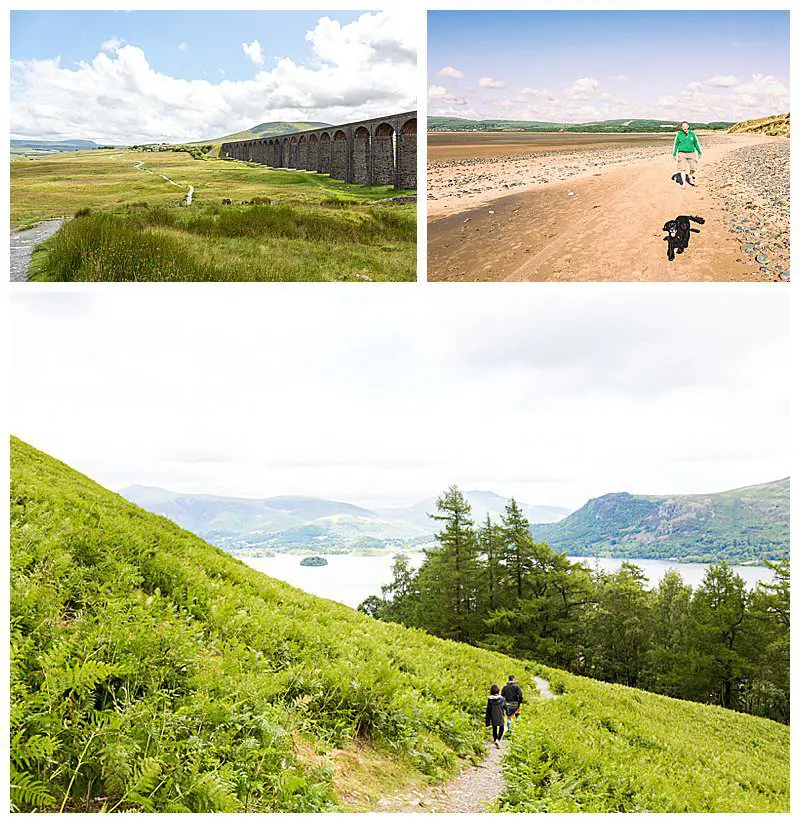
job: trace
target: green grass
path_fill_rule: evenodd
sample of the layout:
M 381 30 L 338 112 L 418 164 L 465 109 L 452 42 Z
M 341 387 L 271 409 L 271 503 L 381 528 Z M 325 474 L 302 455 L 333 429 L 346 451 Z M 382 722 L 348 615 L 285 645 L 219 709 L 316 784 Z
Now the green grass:
M 504 766 L 508 787 L 501 800 L 500 810 L 532 812 L 789 812 L 789 728 L 769 720 L 651 694 L 619 685 L 606 684 L 542 668 L 542 673 L 562 694 L 554 700 L 526 706 L 527 722 L 520 724 Z
M 673 810 L 673 778 L 681 769 L 702 787 L 686 795 L 690 810 L 758 811 L 768 806 L 788 810 L 788 731 L 776 723 L 549 672 L 552 684 L 565 683 L 567 696 L 533 706 L 535 665 L 376 620 L 264 576 L 165 519 L 149 514 L 29 445 L 11 439 L 10 672 L 11 797 L 19 810 L 266 811 L 317 811 L 342 809 L 359 778 L 358 759 L 342 772 L 341 749 L 367 761 L 397 763 L 396 780 L 441 780 L 481 753 L 486 687 L 513 670 L 528 695 L 525 724 L 519 727 L 509 754 L 510 788 L 504 808 L 523 811 L 541 800 L 534 794 L 537 775 L 564 773 L 571 786 L 579 781 L 568 772 L 570 756 L 598 790 L 613 796 L 622 809 L 640 809 L 645 795 L 653 811 Z M 602 758 L 592 756 L 597 720 L 609 727 L 632 722 L 637 713 L 646 719 L 651 745 L 601 748 Z M 659 782 L 652 758 L 660 748 L 670 753 L 672 771 L 664 774 L 660 792 L 618 789 L 625 772 Z M 539 781 L 546 793 L 553 780 Z
M 314 173 L 273 169 L 211 158 L 195 160 L 180 152 L 93 151 L 62 154 L 35 160 L 14 160 L 11 164 L 11 217 L 14 228 L 27 227 L 40 220 L 90 210 L 92 215 L 70 223 L 35 255 L 30 279 L 59 280 L 414 280 L 416 275 L 416 209 L 415 204 L 371 205 L 376 201 L 405 194 L 388 187 L 355 186 Z M 194 187 L 193 204 L 188 208 L 181 207 L 190 184 Z M 275 205 L 259 207 L 239 204 L 253 201 Z M 156 174 L 162 174 L 176 182 L 174 186 Z M 222 199 L 230 199 L 234 205 L 222 207 Z M 144 161 L 144 170 L 133 168 Z

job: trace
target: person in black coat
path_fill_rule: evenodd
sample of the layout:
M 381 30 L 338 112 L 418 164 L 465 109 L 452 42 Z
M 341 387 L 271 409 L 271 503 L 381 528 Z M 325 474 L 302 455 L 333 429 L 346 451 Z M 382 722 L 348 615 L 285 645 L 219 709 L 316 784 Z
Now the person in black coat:
M 501 693 L 507 704 L 507 730 L 510 736 L 512 729 L 512 720 L 519 717 L 523 695 L 520 686 L 516 683 L 514 675 L 509 675 L 508 681 L 504 686 Z
M 485 717 L 485 723 L 487 727 L 491 725 L 492 729 L 493 742 L 498 749 L 499 747 L 499 741 L 502 737 L 504 733 L 507 710 L 507 706 L 505 698 L 500 693 L 500 689 L 497 684 L 493 684 L 490 689 L 490 696 L 488 700 Z

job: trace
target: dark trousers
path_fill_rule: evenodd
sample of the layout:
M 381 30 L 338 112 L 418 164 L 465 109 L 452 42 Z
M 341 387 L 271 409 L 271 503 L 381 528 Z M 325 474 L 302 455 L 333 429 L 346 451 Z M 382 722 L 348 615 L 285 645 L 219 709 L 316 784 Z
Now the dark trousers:
M 493 741 L 497 741 L 502 739 L 505 727 L 504 725 L 496 726 L 492 724 L 492 729 Z

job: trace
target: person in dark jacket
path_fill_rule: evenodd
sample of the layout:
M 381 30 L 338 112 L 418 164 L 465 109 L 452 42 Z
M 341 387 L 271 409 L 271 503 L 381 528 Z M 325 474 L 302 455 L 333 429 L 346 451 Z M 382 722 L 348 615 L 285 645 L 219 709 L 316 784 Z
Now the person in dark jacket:
M 506 721 L 508 734 L 510 735 L 512 731 L 512 721 L 519 717 L 523 696 L 521 688 L 515 681 L 514 675 L 509 675 L 508 681 L 504 686 L 501 693 L 507 704 L 507 716 Z
M 507 709 L 507 705 L 505 700 L 500 693 L 500 689 L 497 684 L 493 684 L 490 689 L 490 696 L 488 700 L 485 717 L 485 723 L 487 727 L 491 725 L 494 745 L 498 748 L 504 732 Z

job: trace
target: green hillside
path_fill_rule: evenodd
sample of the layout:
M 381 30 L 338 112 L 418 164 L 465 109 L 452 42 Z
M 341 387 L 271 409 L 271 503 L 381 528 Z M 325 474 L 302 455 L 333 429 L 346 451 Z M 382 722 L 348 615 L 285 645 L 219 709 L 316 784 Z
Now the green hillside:
M 536 524 L 532 529 L 535 540 L 547 542 L 553 549 L 575 556 L 602 556 L 674 559 L 691 562 L 762 563 L 765 558 L 773 561 L 789 558 L 789 504 L 790 480 L 786 479 L 718 493 L 702 495 L 651 496 L 614 493 L 590 500 L 582 508 L 555 524 Z
M 474 121 L 462 118 L 433 116 L 427 118 L 427 128 L 429 132 L 444 131 L 477 131 L 488 132 L 507 131 L 530 132 L 573 132 L 622 133 L 665 132 L 678 130 L 680 122 L 643 119 L 621 119 L 580 123 L 562 123 L 541 121 L 487 120 Z M 716 121 L 705 123 L 696 122 L 689 125 L 695 130 L 722 130 L 732 126 L 731 122 Z
M 326 127 L 331 124 L 320 122 L 300 122 L 272 121 L 253 126 L 252 128 L 224 136 L 189 144 L 194 145 L 209 144 L 216 145 L 226 142 L 264 138 Z
M 786 113 L 753 120 L 745 121 L 734 124 L 728 129 L 729 133 L 761 134 L 771 136 L 790 137 L 790 114 Z
M 540 670 L 562 696 L 530 707 L 505 760 L 508 788 L 500 802 L 504 810 L 788 811 L 788 728 L 771 721 L 589 681 L 373 619 L 264 576 L 161 517 L 149 514 L 31 446 L 11 439 L 10 695 L 11 807 L 23 811 L 329 811 L 376 805 L 381 794 L 412 780 L 441 780 L 481 752 L 486 687 L 512 669 L 531 698 L 533 673 Z

